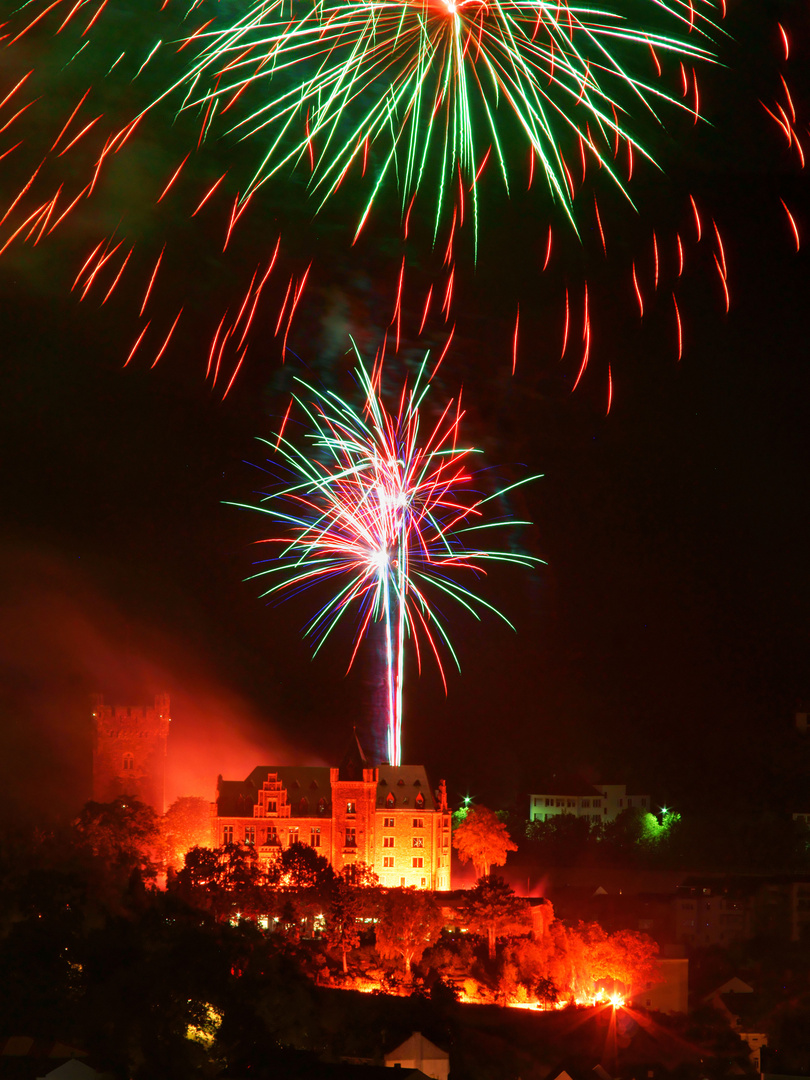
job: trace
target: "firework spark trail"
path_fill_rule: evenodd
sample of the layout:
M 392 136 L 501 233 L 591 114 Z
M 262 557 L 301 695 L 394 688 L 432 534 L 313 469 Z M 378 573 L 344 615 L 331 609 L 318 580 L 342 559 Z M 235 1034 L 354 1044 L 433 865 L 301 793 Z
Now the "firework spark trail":
M 289 409 L 278 437 L 266 441 L 294 480 L 249 507 L 269 515 L 283 533 L 262 542 L 273 544 L 274 554 L 252 579 L 272 578 L 263 596 L 297 592 L 320 583 L 331 589 L 329 598 L 310 620 L 305 631 L 316 643 L 315 653 L 350 612 L 356 613 L 356 634 L 350 665 L 373 621 L 382 623 L 386 641 L 387 695 L 387 748 L 391 764 L 401 764 L 402 698 L 405 646 L 412 641 L 420 669 L 422 648 L 426 644 L 435 657 L 444 681 L 440 646 L 446 647 L 458 667 L 443 613 L 431 600 L 431 594 L 453 600 L 476 617 L 489 610 L 512 624 L 488 602 L 456 580 L 458 573 L 482 574 L 486 563 L 497 562 L 531 567 L 542 561 L 532 556 L 470 545 L 480 530 L 527 524 L 508 518 L 485 519 L 484 505 L 537 477 L 528 477 L 487 496 L 473 491 L 469 460 L 476 451 L 459 445 L 459 427 L 464 414 L 458 401 L 449 401 L 434 426 L 426 430 L 421 412 L 429 387 L 426 355 L 412 386 L 403 386 L 395 411 L 388 408 L 381 394 L 382 370 L 379 362 L 369 371 L 357 353 L 356 377 L 363 399 L 359 409 L 333 393 L 297 379 L 301 389 L 293 400 L 303 410 L 309 431 L 303 448 L 285 435 Z

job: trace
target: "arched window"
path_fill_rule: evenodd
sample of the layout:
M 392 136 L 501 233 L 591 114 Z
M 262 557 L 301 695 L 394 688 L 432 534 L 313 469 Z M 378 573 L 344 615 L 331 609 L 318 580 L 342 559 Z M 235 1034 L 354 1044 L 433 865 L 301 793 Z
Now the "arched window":
M 386 807 L 393 807 L 395 804 L 395 797 L 393 793 L 389 792 L 386 798 Z
M 123 771 L 132 771 L 134 768 L 134 757 L 132 753 L 125 753 L 123 756 Z
M 299 805 L 299 812 L 301 815 L 305 815 L 308 813 L 309 803 L 307 797 L 303 796 L 300 800 Z
M 425 803 L 424 796 L 420 791 L 415 798 L 415 806 L 419 809 L 423 808 Z

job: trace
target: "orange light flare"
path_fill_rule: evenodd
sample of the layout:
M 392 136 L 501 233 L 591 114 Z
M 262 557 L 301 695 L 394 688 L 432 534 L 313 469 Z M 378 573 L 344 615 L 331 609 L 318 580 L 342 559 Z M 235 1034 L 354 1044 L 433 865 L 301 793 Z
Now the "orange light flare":
M 304 290 L 312 264 L 311 261 L 303 275 L 295 293 L 291 306 L 286 330 L 282 345 L 282 360 L 286 352 L 286 344 L 291 329 L 293 317 L 297 306 Z M 244 353 L 242 358 L 244 360 Z
M 89 94 L 91 88 L 88 88 L 72 111 L 67 121 L 61 130 L 51 148 L 50 152 L 54 152 L 62 137 L 65 133 Z
M 572 393 L 576 390 L 587 368 L 589 360 L 591 340 L 591 329 L 589 311 L 588 286 L 586 281 L 585 286 L 583 324 L 583 354 L 578 374 L 572 389 Z
M 33 72 L 32 68 L 27 74 L 22 77 L 8 93 L 4 99 L 0 103 L 0 109 L 2 109 L 21 86 L 23 85 Z
M 192 218 L 195 217 L 212 196 L 227 175 L 227 170 L 208 190 L 194 211 L 191 215 Z
M 781 39 L 784 50 L 784 58 L 786 62 L 789 59 L 790 51 L 790 42 L 786 31 L 784 27 L 781 23 L 777 23 L 778 28 L 781 36 Z
M 183 307 L 181 307 L 160 350 L 157 354 L 151 366 L 152 370 L 155 367 L 165 352 L 168 346 L 175 329 L 183 312 Z
M 82 37 L 86 36 L 101 14 L 107 4 L 108 0 L 103 0 L 83 32 Z
M 159 204 L 168 193 L 180 174 L 190 155 L 190 151 L 180 164 L 169 180 L 165 187 L 156 201 L 156 205 Z
M 552 251 L 552 226 L 549 224 L 546 250 L 544 262 L 542 268 L 543 273 L 548 267 Z
M 644 308 L 643 299 L 637 277 L 635 262 L 632 265 L 632 277 L 635 294 L 638 302 L 640 313 L 640 318 L 643 318 L 644 312 Z
M 55 0 L 38 15 L 12 39 L 7 43 L 6 47 L 12 45 L 22 37 L 47 15 L 50 11 L 63 1 L 61 0 Z
M 794 237 L 797 253 L 800 249 L 800 236 L 797 224 L 794 216 L 789 209 L 783 199 L 780 199 L 786 214 Z
M 606 243 L 605 236 L 597 201 L 596 195 L 594 192 L 594 205 L 596 217 L 602 244 L 605 258 L 607 254 L 606 249 Z
M 674 292 L 672 296 L 676 320 L 678 348 L 678 353 L 677 358 L 679 362 L 682 359 L 683 351 L 683 332 L 682 321 L 678 304 Z
M 150 279 L 139 314 L 139 317 L 143 315 L 145 309 L 148 301 L 164 254 L 166 249 L 166 245 L 165 243 L 158 258 Z
M 123 365 L 123 368 L 127 366 L 133 358 L 151 324 L 151 320 L 149 320 L 146 325 L 138 336 L 128 356 Z

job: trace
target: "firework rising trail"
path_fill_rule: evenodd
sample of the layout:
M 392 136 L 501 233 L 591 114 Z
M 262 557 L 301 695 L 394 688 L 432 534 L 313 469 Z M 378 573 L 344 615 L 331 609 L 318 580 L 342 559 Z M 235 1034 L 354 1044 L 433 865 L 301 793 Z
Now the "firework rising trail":
M 330 594 L 305 628 L 318 650 L 337 627 L 353 617 L 356 635 L 350 665 L 373 622 L 382 623 L 386 642 L 387 746 L 390 764 L 400 764 L 405 649 L 411 642 L 421 671 L 421 655 L 427 645 L 437 661 L 444 682 L 443 650 L 459 665 L 439 601 L 452 600 L 477 618 L 488 610 L 513 625 L 486 600 L 457 579 L 483 575 L 487 564 L 495 562 L 531 567 L 542 561 L 532 556 L 478 546 L 478 538 L 493 529 L 529 523 L 487 516 L 488 505 L 514 488 L 538 477 L 528 477 L 486 496 L 474 491 L 470 463 L 475 451 L 458 443 L 463 414 L 459 401 L 450 400 L 433 426 L 425 425 L 423 406 L 430 387 L 426 356 L 411 386 L 403 385 L 396 408 L 390 411 L 381 394 L 382 365 L 368 369 L 358 355 L 355 374 L 362 397 L 361 407 L 299 379 L 301 389 L 292 399 L 303 412 L 309 433 L 301 447 L 289 435 L 289 409 L 276 440 L 267 443 L 293 480 L 249 507 L 269 515 L 281 529 L 268 541 L 274 552 L 254 578 L 270 581 L 263 596 L 296 592 L 322 584 Z
M 381 189 L 391 181 L 399 187 L 404 218 L 420 190 L 429 187 L 434 207 L 434 238 L 446 207 L 462 222 L 468 202 L 477 230 L 480 174 L 490 159 L 508 191 L 517 156 L 523 173 L 528 153 L 531 171 L 541 170 L 552 198 L 574 221 L 574 186 L 565 148 L 571 145 L 584 166 L 588 157 L 623 187 L 614 159 L 623 143 L 629 155 L 652 156 L 636 135 L 667 106 L 698 113 L 697 82 L 693 102 L 683 102 L 652 82 L 667 62 L 690 66 L 714 59 L 714 0 L 640 0 L 591 4 L 560 0 L 345 0 L 309 4 L 295 0 L 259 0 L 235 23 L 224 30 L 212 27 L 196 36 L 202 49 L 177 87 L 186 89 L 182 108 L 204 110 L 206 127 L 214 113 L 234 111 L 231 132 L 244 139 L 265 139 L 265 152 L 242 197 L 284 169 L 299 166 L 311 173 L 309 185 L 321 207 L 354 169 L 351 184 L 365 187 L 355 238 L 364 224 Z

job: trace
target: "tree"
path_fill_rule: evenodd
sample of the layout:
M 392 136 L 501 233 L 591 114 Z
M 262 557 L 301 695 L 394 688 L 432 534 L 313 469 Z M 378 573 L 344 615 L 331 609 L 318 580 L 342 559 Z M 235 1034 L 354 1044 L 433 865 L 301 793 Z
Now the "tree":
M 110 877 L 130 877 L 136 870 L 145 878 L 154 878 L 156 874 L 155 859 L 159 845 L 159 819 L 152 808 L 134 799 L 123 797 L 108 803 L 87 802 L 74 823 L 74 828 L 81 844 L 85 845 Z
M 516 896 L 510 886 L 499 876 L 491 875 L 479 879 L 475 887 L 465 895 L 461 913 L 468 927 L 475 933 L 487 936 L 488 954 L 491 960 L 495 958 L 496 940 L 501 937 L 522 935 L 531 932 L 532 924 L 527 901 Z
M 426 948 L 438 938 L 443 926 L 443 918 L 432 893 L 417 890 L 412 887 L 405 889 L 392 889 L 385 897 L 376 930 L 377 951 L 382 958 L 391 959 L 400 956 L 404 959 L 406 976 L 410 976 L 412 963 L 420 960 Z
M 235 911 L 252 916 L 258 915 L 266 905 L 263 896 L 264 875 L 258 860 L 258 855 L 253 845 L 230 843 L 214 849 L 196 847 L 185 854 L 185 866 L 176 876 L 173 886 L 186 900 L 195 906 L 210 911 L 219 918 L 229 917 Z
M 347 952 L 358 947 L 360 943 L 360 928 L 358 920 L 361 916 L 364 905 L 360 889 L 347 883 L 343 877 L 339 877 L 334 881 L 327 916 L 325 937 L 329 946 L 341 950 L 343 971 L 347 974 Z
M 206 799 L 193 796 L 184 796 L 175 800 L 166 812 L 160 822 L 160 829 L 163 842 L 166 862 L 169 867 L 176 867 L 182 865 L 185 853 L 196 847 L 207 846 L 211 843 L 211 805 Z
M 463 863 L 472 862 L 476 873 L 479 878 L 488 876 L 492 866 L 501 866 L 505 863 L 508 851 L 517 851 L 517 845 L 513 843 L 504 824 L 500 822 L 494 812 L 483 806 L 478 806 L 470 811 L 462 823 L 458 825 L 453 835 L 453 842 Z
M 335 875 L 328 860 L 309 845 L 295 842 L 281 852 L 280 857 L 273 863 L 268 875 L 270 883 L 274 885 L 293 888 L 325 888 L 331 886 Z

